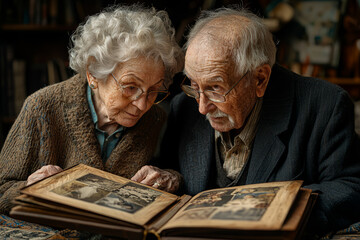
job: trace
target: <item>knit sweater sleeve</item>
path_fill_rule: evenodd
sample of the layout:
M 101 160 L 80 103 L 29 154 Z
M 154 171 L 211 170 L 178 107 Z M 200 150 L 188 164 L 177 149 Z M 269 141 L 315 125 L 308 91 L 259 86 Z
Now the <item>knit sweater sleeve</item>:
M 29 97 L 25 102 L 21 111 L 9 132 L 6 140 L 0 154 L 0 213 L 8 214 L 8 213 L 13 205 L 11 201 L 18 195 L 20 194 L 20 189 L 25 186 L 28 175 L 29 175 L 37 169 L 32 169 L 37 158 L 37 155 L 39 151 L 40 139 L 39 126 L 39 117 L 36 117 L 36 102 L 33 98 Z

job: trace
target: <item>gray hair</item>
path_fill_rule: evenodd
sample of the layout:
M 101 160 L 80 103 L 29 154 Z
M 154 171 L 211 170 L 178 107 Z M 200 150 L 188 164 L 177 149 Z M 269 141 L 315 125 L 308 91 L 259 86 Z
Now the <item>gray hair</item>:
M 202 29 L 210 22 L 215 19 L 222 18 L 227 18 L 231 16 L 238 16 L 231 19 L 232 23 L 238 21 L 238 26 L 242 29 L 238 32 L 242 32 L 237 36 L 234 37 L 235 41 L 233 44 L 232 54 L 236 67 L 235 72 L 240 75 L 245 73 L 247 71 L 251 72 L 259 66 L 263 64 L 268 64 L 272 67 L 274 65 L 276 57 L 276 47 L 271 33 L 268 28 L 263 22 L 261 18 L 245 9 L 241 8 L 235 9 L 223 7 L 212 11 L 203 11 L 200 15 L 197 21 L 187 36 L 187 41 L 184 46 L 185 50 L 186 50 L 191 42 Z
M 165 86 L 171 85 L 173 75 L 182 70 L 183 64 L 183 52 L 176 42 L 175 37 L 175 31 L 171 24 L 168 14 L 164 11 L 157 11 L 153 8 L 145 8 L 139 5 L 125 6 L 121 6 L 117 5 L 106 9 L 98 14 L 89 17 L 86 22 L 80 25 L 72 35 L 71 38 L 73 45 L 69 52 L 69 66 L 76 72 L 85 77 L 87 67 L 93 76 L 99 79 L 104 79 L 115 69 L 117 64 L 134 58 L 141 57 L 152 58 L 156 61 L 160 60 L 164 63 L 165 69 Z

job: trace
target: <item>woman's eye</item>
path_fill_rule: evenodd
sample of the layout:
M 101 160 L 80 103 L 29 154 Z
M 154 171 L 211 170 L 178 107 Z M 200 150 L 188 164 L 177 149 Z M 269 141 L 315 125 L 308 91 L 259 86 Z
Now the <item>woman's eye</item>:
M 128 86 L 124 86 L 123 89 L 123 93 L 128 96 L 131 96 L 137 94 L 137 93 L 139 90 L 139 88 L 135 86 L 127 85 Z

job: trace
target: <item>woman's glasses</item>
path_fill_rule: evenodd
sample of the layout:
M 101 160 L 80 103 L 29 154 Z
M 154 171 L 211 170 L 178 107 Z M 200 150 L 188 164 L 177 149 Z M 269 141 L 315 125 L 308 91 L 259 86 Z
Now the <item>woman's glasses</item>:
M 158 104 L 164 100 L 165 98 L 169 96 L 169 91 L 163 86 L 165 88 L 164 90 L 150 91 L 145 92 L 139 87 L 134 85 L 128 84 L 121 84 L 115 77 L 111 72 L 111 75 L 114 79 L 119 87 L 122 91 L 122 93 L 123 97 L 127 98 L 132 101 L 134 101 L 138 99 L 144 94 L 146 94 L 146 97 L 148 101 L 153 102 L 153 104 Z

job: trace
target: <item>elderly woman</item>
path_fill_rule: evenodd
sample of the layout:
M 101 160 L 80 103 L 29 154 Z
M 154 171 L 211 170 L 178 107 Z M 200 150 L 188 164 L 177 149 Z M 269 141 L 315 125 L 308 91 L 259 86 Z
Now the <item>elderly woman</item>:
M 165 120 L 166 115 L 156 104 L 161 102 L 168 94 L 167 88 L 176 72 L 180 71 L 183 65 L 183 53 L 175 41 L 173 28 L 166 12 L 134 6 L 129 7 L 115 6 L 105 10 L 99 14 L 89 17 L 84 24 L 79 26 L 71 38 L 74 46 L 69 50 L 70 66 L 77 74 L 69 80 L 41 89 L 27 98 L 19 115 L 9 133 L 0 155 L 0 212 L 7 214 L 12 206 L 11 200 L 19 194 L 20 188 L 79 163 L 83 163 L 130 179 L 140 168 L 148 164 L 155 151 L 160 131 Z M 172 191 L 177 189 L 176 176 L 169 172 L 147 166 L 157 172 L 151 178 L 138 180 L 149 185 L 159 186 L 155 182 L 157 178 L 163 179 L 163 190 Z

